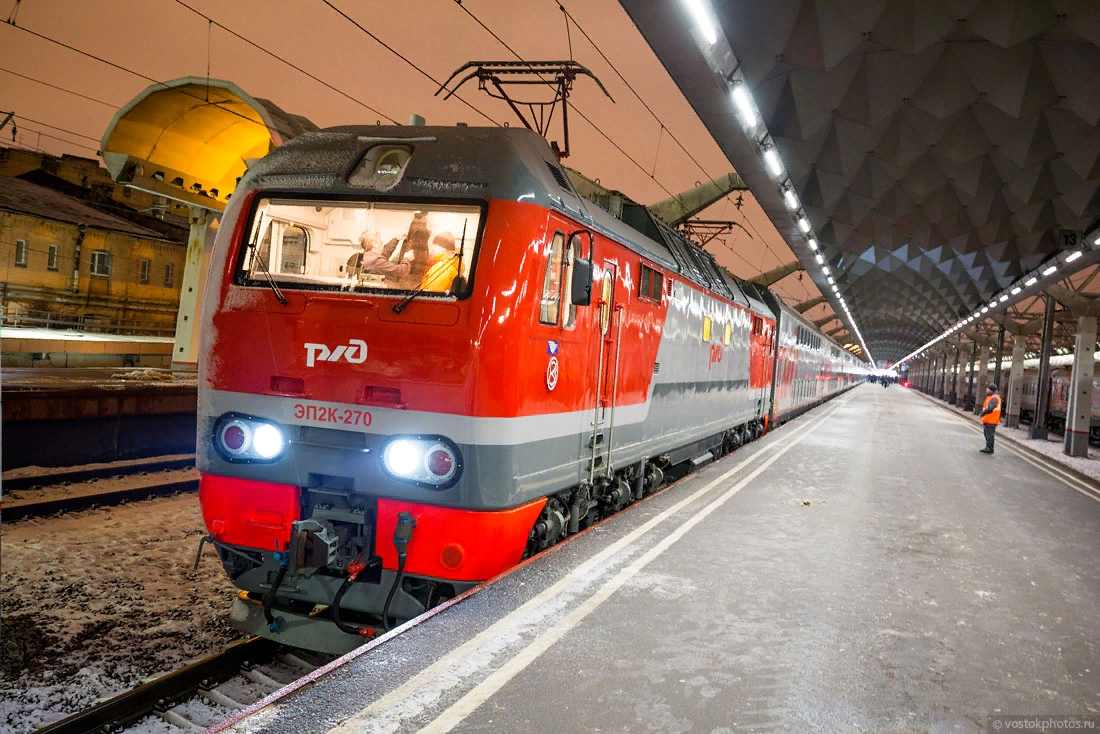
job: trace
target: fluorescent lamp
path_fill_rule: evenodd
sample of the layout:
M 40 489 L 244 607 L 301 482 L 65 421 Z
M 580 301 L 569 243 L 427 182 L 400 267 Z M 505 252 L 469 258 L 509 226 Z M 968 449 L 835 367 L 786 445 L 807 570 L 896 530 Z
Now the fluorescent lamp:
M 797 197 L 792 189 L 787 189 L 784 194 L 784 199 L 789 209 L 796 210 L 799 208 L 799 202 Z
M 1057 270 L 1057 265 L 1052 265 L 1042 271 L 1042 276 L 1049 276 Z
M 827 280 L 828 280 L 829 284 L 835 284 L 835 280 L 834 278 L 830 276 Z
M 1033 277 L 1031 277 L 1024 283 L 1025 287 L 1029 287 L 1035 285 L 1037 282 L 1037 278 Z
M 814 238 L 810 238 L 807 242 L 812 251 L 817 251 L 818 247 L 818 243 Z
M 753 101 L 745 83 L 739 82 L 733 86 L 732 97 L 745 127 L 752 128 L 756 126 L 759 120 Z
M 1011 288 L 1011 295 L 1015 295 L 1019 294 L 1022 290 L 1022 288 L 1018 286 Z
M 997 303 L 996 299 L 990 303 L 988 307 L 991 308 L 995 308 L 997 307 Z
M 797 225 L 803 233 L 808 233 L 810 229 L 810 225 L 808 220 L 804 215 L 798 219 Z
M 718 38 L 709 13 L 707 6 L 703 0 L 684 0 L 684 3 L 690 12 L 694 20 L 700 31 L 709 44 L 713 44 L 717 42 Z
M 1065 257 L 1065 262 L 1068 263 L 1072 262 L 1076 260 L 1082 256 L 1082 252 L 1078 250 L 1079 251 L 1074 251 L 1069 254 Z
M 814 257 L 818 264 L 823 264 L 824 262 L 824 257 L 820 254 L 818 254 Z
M 821 269 L 824 274 L 828 276 L 831 275 L 831 271 L 829 267 L 827 265 L 823 265 Z
M 1003 295 L 998 299 L 1000 303 L 1002 303 L 1008 300 L 1009 296 L 1007 295 Z
M 772 147 L 769 147 L 764 150 L 764 156 L 765 162 L 769 170 L 774 177 L 780 177 L 783 171 L 782 163 L 776 150 Z
M 981 308 L 980 313 L 984 314 L 988 312 L 989 311 L 989 307 L 987 306 Z

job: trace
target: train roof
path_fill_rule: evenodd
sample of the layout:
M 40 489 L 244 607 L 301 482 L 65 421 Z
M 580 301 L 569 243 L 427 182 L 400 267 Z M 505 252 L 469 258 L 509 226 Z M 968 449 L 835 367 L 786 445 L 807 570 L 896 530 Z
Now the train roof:
M 422 126 L 342 126 L 301 134 L 269 154 L 249 169 L 241 183 L 241 188 L 338 196 L 373 193 L 399 197 L 468 200 L 492 199 L 531 202 L 560 212 L 617 241 L 642 256 L 723 297 L 765 314 L 771 311 L 759 298 L 745 292 L 738 280 L 724 276 L 712 255 L 654 216 L 644 205 L 625 201 L 621 220 L 580 195 L 570 182 L 549 145 L 538 134 L 522 128 L 501 128 Z M 387 143 L 407 146 L 413 151 L 397 183 L 383 190 L 359 184 L 351 174 L 370 148 Z M 431 155 L 418 157 L 416 149 L 431 146 Z

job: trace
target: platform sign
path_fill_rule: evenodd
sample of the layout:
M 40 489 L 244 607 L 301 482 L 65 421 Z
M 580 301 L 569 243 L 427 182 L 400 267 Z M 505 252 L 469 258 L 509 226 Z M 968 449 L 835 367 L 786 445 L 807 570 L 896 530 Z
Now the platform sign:
M 1060 229 L 1058 233 L 1058 238 L 1059 244 L 1062 249 L 1074 249 L 1084 244 L 1084 233 L 1082 230 Z

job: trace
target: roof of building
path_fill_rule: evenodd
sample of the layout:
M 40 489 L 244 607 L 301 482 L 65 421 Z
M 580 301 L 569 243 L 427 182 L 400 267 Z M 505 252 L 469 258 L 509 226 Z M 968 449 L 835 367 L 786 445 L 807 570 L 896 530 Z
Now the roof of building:
M 0 176 L 0 210 L 40 217 L 46 219 L 126 234 L 147 239 L 170 241 L 167 237 L 157 232 L 95 209 L 66 194 L 16 178 Z

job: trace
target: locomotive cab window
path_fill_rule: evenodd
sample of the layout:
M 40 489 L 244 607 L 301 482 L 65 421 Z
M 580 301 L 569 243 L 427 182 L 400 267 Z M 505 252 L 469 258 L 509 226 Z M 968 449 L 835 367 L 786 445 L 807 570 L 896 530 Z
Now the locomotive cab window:
M 311 200 L 261 199 L 254 213 L 235 279 L 239 285 L 268 286 L 270 280 L 287 289 L 363 292 L 412 291 L 429 295 L 465 295 L 465 285 L 470 281 L 482 215 L 480 206 L 412 203 L 330 202 Z
M 540 323 L 555 326 L 559 323 L 560 316 L 562 328 L 571 329 L 575 326 L 577 308 L 570 297 L 572 288 L 573 266 L 576 259 L 580 254 L 581 237 L 576 235 L 571 238 L 568 246 L 564 246 L 564 237 L 561 232 L 556 232 L 551 242 L 544 277 L 539 316 Z
M 558 231 L 553 236 L 547 257 L 547 262 L 544 276 L 539 318 L 540 323 L 557 326 L 561 308 L 561 292 L 564 252 L 564 235 Z

